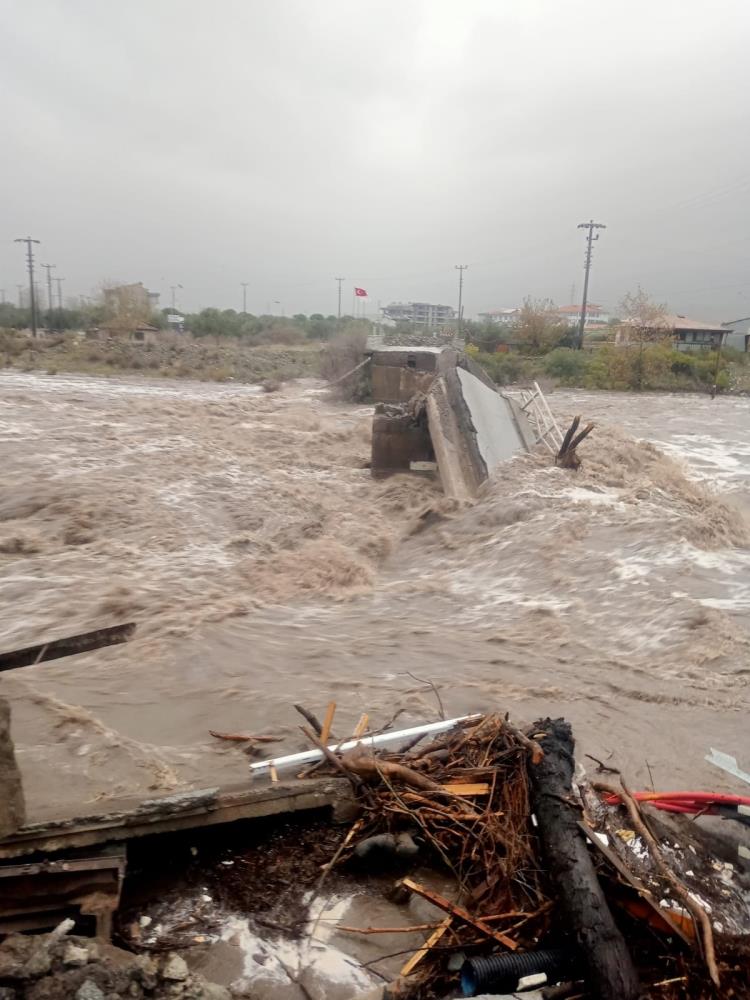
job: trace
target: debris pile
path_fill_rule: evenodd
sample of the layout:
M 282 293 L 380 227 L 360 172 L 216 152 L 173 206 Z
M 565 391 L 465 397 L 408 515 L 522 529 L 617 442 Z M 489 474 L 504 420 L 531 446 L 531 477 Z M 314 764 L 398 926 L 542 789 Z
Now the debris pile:
M 463 723 L 419 749 L 376 757 L 361 744 L 341 757 L 342 766 L 355 777 L 364 812 L 357 822 L 354 854 L 361 856 L 364 847 L 388 835 L 393 838 L 397 855 L 404 840 L 418 844 L 425 857 L 440 862 L 452 872 L 461 896 L 460 906 L 407 878 L 402 886 L 433 903 L 447 914 L 429 938 L 429 947 L 409 960 L 402 971 L 404 976 L 424 962 L 426 980 L 437 980 L 442 974 L 438 948 L 466 949 L 491 941 L 511 950 L 531 945 L 545 926 L 550 903 L 540 882 L 533 831 L 529 823 L 530 790 L 525 763 L 528 745 L 539 755 L 541 750 L 503 719 L 491 716 Z
M 416 895 L 434 905 L 443 917 L 423 927 L 427 935 L 421 949 L 405 955 L 399 978 L 387 986 L 383 996 L 421 998 L 455 996 L 458 985 L 466 996 L 503 993 L 561 980 L 570 986 L 553 995 L 621 999 L 641 997 L 686 998 L 750 996 L 750 896 L 735 865 L 717 861 L 701 843 L 701 829 L 694 823 L 684 837 L 661 826 L 628 789 L 587 781 L 580 767 L 576 775 L 571 728 L 564 720 L 542 720 L 525 732 L 498 714 L 463 718 L 423 746 L 419 731 L 395 752 L 382 744 L 384 736 L 326 747 L 320 736 L 306 729 L 309 740 L 320 750 L 317 764 L 350 781 L 361 811 L 323 872 L 365 866 L 399 870 L 428 865 L 452 875 L 455 890 L 447 897 L 408 875 L 398 879 L 397 889 L 405 899 Z M 661 807 L 676 812 L 709 810 L 711 795 L 664 793 Z M 395 928 L 345 928 L 349 933 L 392 933 Z M 715 796 L 717 801 L 746 802 L 741 796 Z
M 157 961 L 149 956 L 132 954 L 101 940 L 67 935 L 74 922 L 67 919 L 49 934 L 36 936 L 16 934 L 10 935 L 0 946 L 0 998 L 6 1000 L 121 1000 L 172 997 L 184 1000 L 230 1000 L 230 991 L 190 972 L 183 958 L 176 954 L 167 954 Z
M 177 835 L 165 848 L 146 840 L 129 845 L 130 874 L 115 926 L 116 939 L 128 952 L 100 940 L 68 936 L 74 923 L 65 920 L 51 935 L 10 935 L 0 947 L 0 1000 L 116 1000 L 177 997 L 184 1000 L 287 997 L 304 1000 L 427 1000 L 494 995 L 602 1000 L 750 998 L 750 886 L 737 836 L 717 839 L 692 817 L 710 813 L 735 834 L 747 818 L 750 796 L 695 791 L 631 792 L 615 768 L 591 757 L 607 784 L 576 765 L 571 727 L 564 719 L 545 719 L 522 729 L 500 714 L 473 715 L 394 730 L 399 713 L 379 729 L 363 714 L 353 731 L 335 722 L 335 702 L 320 717 L 299 704 L 293 707 L 305 718 L 304 732 L 313 749 L 250 762 L 254 783 L 267 780 L 285 793 L 314 777 L 340 789 L 334 814 L 320 810 L 281 827 L 235 825 Z M 213 730 L 213 734 L 255 757 L 272 738 Z M 443 714 L 439 690 L 429 682 Z M 743 775 L 733 760 L 732 774 Z

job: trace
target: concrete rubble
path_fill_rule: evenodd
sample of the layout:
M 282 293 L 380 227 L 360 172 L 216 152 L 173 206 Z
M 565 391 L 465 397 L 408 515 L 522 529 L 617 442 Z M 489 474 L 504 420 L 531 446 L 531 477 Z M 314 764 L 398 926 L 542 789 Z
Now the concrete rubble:
M 209 982 L 201 975 L 190 972 L 183 958 L 175 954 L 153 957 L 127 952 L 100 939 L 69 937 L 55 931 L 47 935 L 31 936 L 10 934 L 0 946 L 0 1000 L 140 1000 L 179 998 L 183 1000 L 230 1000 L 231 993 L 222 986 Z

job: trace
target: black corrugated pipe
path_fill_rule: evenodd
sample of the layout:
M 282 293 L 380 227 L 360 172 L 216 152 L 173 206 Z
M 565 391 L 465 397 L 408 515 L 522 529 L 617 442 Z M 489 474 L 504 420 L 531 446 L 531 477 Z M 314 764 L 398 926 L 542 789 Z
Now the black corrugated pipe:
M 573 959 L 569 951 L 561 949 L 550 949 L 520 954 L 510 953 L 487 957 L 467 958 L 461 969 L 461 985 L 464 997 L 473 997 L 484 992 L 495 993 L 505 993 L 516 989 L 521 978 L 545 972 L 548 982 L 555 982 L 571 970 Z

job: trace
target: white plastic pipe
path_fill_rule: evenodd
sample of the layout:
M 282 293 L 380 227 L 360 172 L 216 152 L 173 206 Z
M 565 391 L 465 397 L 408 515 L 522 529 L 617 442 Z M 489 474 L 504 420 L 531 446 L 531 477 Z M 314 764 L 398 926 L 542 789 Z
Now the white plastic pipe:
M 418 735 L 434 734 L 448 730 L 462 722 L 481 718 L 480 713 L 465 716 L 397 731 L 388 732 L 373 736 L 350 740 L 340 745 L 336 744 L 329 746 L 328 750 L 344 752 L 353 748 L 359 744 L 372 747 L 381 746 L 407 740 Z M 320 749 L 310 750 L 272 759 L 260 761 L 250 765 L 251 770 L 262 770 L 273 765 L 276 769 L 313 763 L 321 759 L 323 755 Z

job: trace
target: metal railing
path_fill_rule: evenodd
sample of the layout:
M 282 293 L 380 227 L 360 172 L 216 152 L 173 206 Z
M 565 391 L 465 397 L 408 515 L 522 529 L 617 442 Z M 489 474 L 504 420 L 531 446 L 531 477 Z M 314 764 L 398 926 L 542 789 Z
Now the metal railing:
M 563 435 L 556 420 L 538 383 L 534 380 L 532 387 L 521 391 L 521 408 L 526 414 L 532 427 L 535 438 L 535 443 L 543 442 L 552 454 L 557 454 L 562 444 Z

